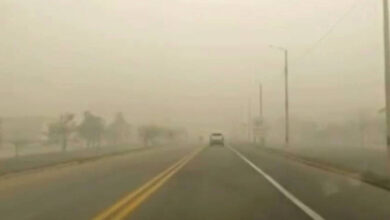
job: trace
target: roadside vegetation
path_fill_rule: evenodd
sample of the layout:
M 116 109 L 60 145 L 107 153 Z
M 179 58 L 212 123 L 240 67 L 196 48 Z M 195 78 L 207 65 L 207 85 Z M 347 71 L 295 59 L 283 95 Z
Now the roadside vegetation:
M 102 117 L 90 111 L 86 111 L 80 116 L 73 113 L 65 113 L 60 115 L 56 118 L 32 117 L 22 117 L 6 118 L 0 121 L 0 155 L 2 150 L 12 148 L 14 157 L 18 157 L 28 151 L 35 149 L 45 148 L 47 152 L 54 152 L 50 149 L 58 148 L 56 151 L 66 152 L 72 149 L 92 148 L 97 149 L 101 147 L 125 147 L 140 144 L 146 147 L 156 146 L 177 141 L 185 140 L 188 136 L 186 130 L 183 128 L 172 127 L 159 125 L 140 125 L 136 127 L 127 121 L 123 113 L 119 112 L 110 120 L 106 120 Z

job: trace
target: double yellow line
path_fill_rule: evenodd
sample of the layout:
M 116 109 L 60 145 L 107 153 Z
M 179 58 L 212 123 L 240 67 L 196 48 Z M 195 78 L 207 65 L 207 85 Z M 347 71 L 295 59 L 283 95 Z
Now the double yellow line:
M 130 215 L 135 209 L 153 193 L 156 191 L 175 174 L 191 160 L 199 153 L 203 150 L 203 148 L 199 148 L 183 158 L 174 164 L 140 187 L 136 190 L 126 196 L 104 211 L 92 219 L 95 220 L 104 220 L 113 219 L 118 220 L 123 219 Z

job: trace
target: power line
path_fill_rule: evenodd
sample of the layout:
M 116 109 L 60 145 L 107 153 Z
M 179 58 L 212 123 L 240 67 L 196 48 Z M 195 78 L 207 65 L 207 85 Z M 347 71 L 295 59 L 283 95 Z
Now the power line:
M 310 47 L 296 60 L 295 60 L 294 64 L 296 64 L 303 59 L 312 52 L 327 38 L 342 21 L 348 17 L 351 12 L 353 12 L 362 0 L 355 0 L 353 4 L 347 9 L 345 13 L 340 16 L 339 19 L 337 19 L 335 23 L 333 23 L 325 33 Z

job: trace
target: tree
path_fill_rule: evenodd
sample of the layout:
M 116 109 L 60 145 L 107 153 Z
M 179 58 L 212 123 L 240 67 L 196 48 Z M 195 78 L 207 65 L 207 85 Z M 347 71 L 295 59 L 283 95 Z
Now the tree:
M 9 142 L 13 144 L 14 146 L 14 153 L 15 157 L 19 157 L 21 148 L 29 144 L 33 143 L 33 140 L 30 139 L 20 132 L 14 132 L 9 139 Z
M 139 128 L 138 133 L 139 137 L 141 138 L 145 145 L 146 146 L 147 146 L 157 141 L 173 141 L 188 137 L 187 136 L 187 133 L 185 129 L 178 128 L 174 129 L 174 128 L 155 126 L 153 125 L 149 125 L 147 126 L 143 126 Z
M 143 126 L 138 129 L 138 133 L 143 142 L 145 146 L 149 146 L 158 136 L 161 136 L 162 130 L 161 128 L 156 126 L 150 125 L 146 126 Z
M 181 128 L 165 128 L 164 135 L 165 138 L 171 141 L 175 141 L 184 140 L 188 138 L 188 134 L 186 130 L 187 129 Z
M 86 141 L 87 147 L 95 146 L 99 146 L 101 142 L 105 128 L 103 119 L 100 117 L 94 115 L 88 111 L 87 110 L 84 114 L 84 118 L 81 124 L 79 125 L 78 130 L 80 136 Z
M 106 137 L 112 144 L 124 143 L 128 142 L 131 134 L 131 127 L 129 123 L 125 120 L 123 114 L 121 113 L 117 113 L 115 118 L 113 122 L 109 125 L 108 126 L 106 132 Z
M 62 149 L 64 151 L 66 151 L 70 134 L 74 131 L 75 127 L 75 125 L 73 121 L 74 119 L 74 114 L 66 113 L 68 114 L 61 115 L 59 119 L 53 123 L 49 124 L 48 131 L 48 136 L 49 142 L 58 144 L 61 143 Z

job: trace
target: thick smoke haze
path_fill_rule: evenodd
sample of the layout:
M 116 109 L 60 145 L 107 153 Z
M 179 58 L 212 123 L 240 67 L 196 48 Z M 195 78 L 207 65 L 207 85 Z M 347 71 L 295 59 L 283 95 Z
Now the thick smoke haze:
M 290 59 L 291 114 L 295 117 L 319 122 L 340 121 L 364 111 L 374 114 L 384 106 L 384 100 L 381 16 L 380 1 L 354 0 L 261 0 L 239 1 L 235 0 L 113 1 L 95 1 L 3 0 L 0 4 L 0 59 L 1 71 L 0 78 L 1 116 L 46 115 L 55 116 L 63 112 L 81 112 L 90 110 L 105 117 L 111 117 L 116 111 L 123 111 L 131 122 L 142 123 L 167 123 L 197 127 L 228 128 L 247 120 L 248 100 L 252 103 L 252 116 L 257 116 L 257 85 L 260 80 L 264 88 L 264 111 L 267 121 L 283 118 L 283 53 L 269 48 L 270 44 L 283 46 L 289 49 Z
M 314 219 L 390 219 L 390 0 L 0 0 L 0 220 L 27 219 L 86 219 L 101 220 L 116 219 L 158 220 Z

